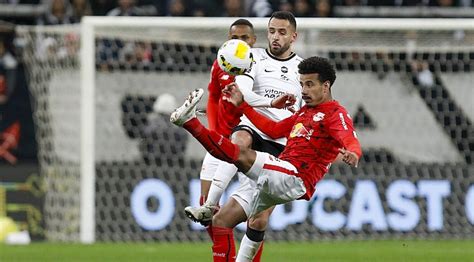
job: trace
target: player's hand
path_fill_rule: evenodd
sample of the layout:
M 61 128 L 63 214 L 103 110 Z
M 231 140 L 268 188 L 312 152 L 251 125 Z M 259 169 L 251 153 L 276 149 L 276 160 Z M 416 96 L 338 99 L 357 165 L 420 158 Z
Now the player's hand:
M 341 153 L 342 157 L 342 161 L 349 165 L 356 167 L 358 166 L 359 158 L 356 153 L 347 150 L 343 148 L 340 148 L 339 151 Z
M 233 82 L 225 86 L 225 88 L 221 91 L 224 93 L 224 97 L 223 95 L 222 99 L 231 103 L 235 106 L 238 106 L 243 103 L 244 99 L 243 100 L 243 95 L 239 89 L 237 84 L 234 82 Z
M 292 94 L 287 93 L 282 95 L 281 95 L 271 101 L 271 107 L 276 108 L 283 109 L 287 109 L 291 111 L 291 112 L 295 112 L 294 108 L 292 107 L 295 103 L 296 101 L 296 97 Z

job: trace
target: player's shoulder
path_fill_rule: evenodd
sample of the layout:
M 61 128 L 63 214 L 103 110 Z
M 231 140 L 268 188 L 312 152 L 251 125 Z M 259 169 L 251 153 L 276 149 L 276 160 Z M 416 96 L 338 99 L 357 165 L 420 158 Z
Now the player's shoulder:
M 266 53 L 265 49 L 263 48 L 256 47 L 251 49 L 252 53 L 253 56 L 255 61 L 257 62 L 263 59 L 268 59 L 268 55 Z
M 331 102 L 326 111 L 331 115 L 336 118 L 341 118 L 341 116 L 345 116 L 348 115 L 348 110 L 342 105 L 337 101 L 335 100 Z
M 334 100 L 326 102 L 325 102 L 315 107 L 313 110 L 321 111 L 329 115 L 336 115 L 340 113 L 346 113 L 347 111 L 345 107 L 341 105 L 338 101 Z
M 294 58 L 294 60 L 298 63 L 299 63 L 303 61 L 305 59 L 296 54 Z
M 219 60 L 215 59 L 211 67 L 211 74 L 215 74 L 217 73 L 221 70 L 219 66 L 218 61 Z

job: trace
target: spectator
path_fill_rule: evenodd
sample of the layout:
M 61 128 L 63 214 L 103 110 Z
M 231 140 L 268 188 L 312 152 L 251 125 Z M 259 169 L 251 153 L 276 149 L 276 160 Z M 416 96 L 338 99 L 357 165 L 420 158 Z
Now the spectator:
M 92 11 L 90 3 L 88 0 L 72 0 L 72 9 L 73 11 L 72 18 L 75 23 L 79 23 L 81 20 L 83 16 L 88 16 L 92 15 Z
M 194 0 L 195 9 L 194 12 L 200 13 L 201 11 L 207 16 L 215 17 L 216 16 L 220 16 L 223 12 L 223 1 L 221 0 Z
M 281 11 L 285 11 L 293 13 L 293 4 L 288 0 L 280 0 L 278 4 L 278 10 Z
M 197 17 L 203 17 L 208 16 L 208 15 L 207 11 L 205 7 L 200 5 L 196 5 L 192 12 L 192 16 Z
M 70 24 L 74 22 L 72 16 L 72 9 L 68 1 L 64 0 L 51 0 L 51 2 L 47 3 L 47 10 L 45 14 L 39 18 L 37 24 L 40 25 L 49 25 Z
M 331 0 L 316 0 L 314 6 L 314 16 L 319 17 L 332 17 L 333 15 L 333 7 L 331 3 Z
M 136 1 L 134 0 L 118 0 L 118 6 L 107 13 L 107 16 L 149 16 L 156 15 L 157 11 L 156 7 L 152 5 L 148 5 L 143 7 L 137 7 L 136 5 Z
M 420 86 L 427 88 L 429 88 L 433 87 L 435 83 L 433 73 L 430 71 L 428 63 L 425 61 L 420 61 L 416 60 L 411 63 L 411 66 L 413 74 L 415 74 L 417 80 Z
M 186 3 L 185 0 L 171 0 L 169 6 L 169 10 L 168 12 L 169 16 L 189 16 L 192 14 L 191 9 L 189 3 Z
M 294 13 L 295 17 L 309 17 L 313 15 L 312 12 L 310 5 L 308 1 L 309 0 L 295 0 L 294 9 Z
M 148 8 L 149 6 L 153 6 L 153 7 L 155 10 L 157 16 L 166 16 L 167 14 L 169 4 L 170 0 L 137 0 L 136 5 L 140 7 Z
M 247 16 L 264 17 L 270 16 L 272 14 L 273 10 L 271 4 L 266 0 L 249 0 L 245 1 L 244 11 Z
M 18 73 L 17 72 L 17 66 L 18 64 L 16 59 L 11 52 L 8 51 L 6 45 L 5 40 L 0 39 L 0 105 L 5 104 L 8 100 L 12 93 L 16 85 L 17 77 Z
M 436 0 L 433 4 L 434 6 L 445 7 L 454 7 L 455 5 L 455 1 L 453 0 Z
M 239 0 L 224 0 L 224 12 L 222 16 L 227 17 L 239 17 L 246 16 L 243 4 L 243 1 Z
M 134 65 L 140 67 L 147 66 L 152 63 L 152 48 L 150 43 L 140 42 L 132 43 L 134 42 L 126 43 L 124 47 L 120 49 L 119 60 L 121 64 L 129 66 Z
M 18 63 L 14 56 L 7 48 L 6 40 L 0 38 L 0 121 L 1 125 L 0 134 L 0 159 L 4 159 L 11 164 L 15 164 L 17 160 L 12 151 L 17 148 L 20 134 L 20 125 L 19 121 L 12 121 L 14 111 L 7 109 L 12 108 L 13 104 L 10 99 L 17 85 L 18 71 Z

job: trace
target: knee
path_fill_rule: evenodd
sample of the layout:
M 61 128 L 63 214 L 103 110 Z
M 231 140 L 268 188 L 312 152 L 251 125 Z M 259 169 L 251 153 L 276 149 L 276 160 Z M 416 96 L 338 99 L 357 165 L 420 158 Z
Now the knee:
M 222 214 L 222 212 L 218 212 L 213 216 L 212 220 L 212 224 L 213 226 L 222 227 L 227 227 L 226 222 L 226 220 Z
M 252 145 L 252 141 L 253 141 L 251 134 L 246 131 L 240 130 L 232 134 L 231 139 L 231 140 L 234 144 L 238 145 L 241 151 L 246 149 L 250 149 Z
M 268 224 L 268 219 L 267 219 L 263 217 L 259 217 L 257 218 L 253 218 L 249 220 L 249 227 L 255 230 L 261 231 L 265 231 Z

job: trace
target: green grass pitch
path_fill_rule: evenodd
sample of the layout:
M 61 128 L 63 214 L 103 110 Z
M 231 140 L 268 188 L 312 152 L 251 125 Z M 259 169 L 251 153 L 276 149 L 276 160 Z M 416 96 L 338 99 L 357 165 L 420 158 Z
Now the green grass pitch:
M 302 261 L 380 261 L 384 262 L 393 261 L 474 261 L 474 240 L 430 240 L 424 241 L 418 240 L 383 240 L 379 241 L 336 241 L 304 242 L 300 243 L 272 242 L 266 242 L 262 261 L 289 261 L 293 262 Z M 25 246 L 11 246 L 0 244 L 0 261 L 4 262 L 31 261 L 170 261 L 212 261 L 210 249 L 210 243 L 175 243 L 171 244 L 165 243 L 148 243 L 144 244 L 124 243 L 99 243 L 91 245 L 42 243 L 35 243 Z

